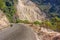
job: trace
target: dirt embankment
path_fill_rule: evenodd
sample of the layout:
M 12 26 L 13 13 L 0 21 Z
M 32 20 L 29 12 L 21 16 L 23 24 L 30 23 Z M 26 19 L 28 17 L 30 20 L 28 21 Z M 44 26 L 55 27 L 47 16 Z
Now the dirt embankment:
M 37 34 L 40 40 L 60 40 L 60 33 L 58 32 L 53 31 L 53 30 L 42 27 L 35 25 L 29 25 Z
M 9 24 L 9 22 L 5 14 L 0 10 L 0 29 L 2 29 L 8 26 Z

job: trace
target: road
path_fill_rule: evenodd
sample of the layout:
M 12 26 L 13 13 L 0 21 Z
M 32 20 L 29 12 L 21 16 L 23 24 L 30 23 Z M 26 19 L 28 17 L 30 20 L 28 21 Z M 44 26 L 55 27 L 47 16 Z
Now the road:
M 30 29 L 32 28 L 27 27 L 22 24 L 13 24 L 13 26 L 11 27 L 5 28 L 7 29 L 0 30 L 0 40 L 37 40 L 36 37 L 35 33 Z

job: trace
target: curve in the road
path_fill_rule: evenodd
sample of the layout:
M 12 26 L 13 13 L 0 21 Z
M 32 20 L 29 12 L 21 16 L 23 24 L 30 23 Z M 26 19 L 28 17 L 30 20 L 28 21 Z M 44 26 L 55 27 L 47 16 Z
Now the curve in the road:
M 0 31 L 0 40 L 37 40 L 36 37 L 35 33 L 31 30 L 32 29 L 21 24 L 13 24 L 13 27 L 10 27 Z

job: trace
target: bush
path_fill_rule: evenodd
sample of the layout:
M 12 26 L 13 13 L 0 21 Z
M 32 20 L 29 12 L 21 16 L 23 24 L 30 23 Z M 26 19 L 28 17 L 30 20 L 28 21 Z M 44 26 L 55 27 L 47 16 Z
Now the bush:
M 58 31 L 60 32 L 60 18 L 59 18 L 55 16 L 55 18 L 54 16 L 51 20 L 47 20 L 42 23 L 43 26 L 44 24 L 44 27 L 49 28 L 53 30 Z
M 24 20 L 23 23 L 29 24 L 31 23 L 27 20 Z
M 23 23 L 23 20 L 16 19 L 16 23 Z
M 16 23 L 22 23 L 29 24 L 32 23 L 27 20 L 22 20 L 18 19 L 17 18 Z
M 54 26 L 56 26 L 56 31 L 59 31 L 60 33 L 60 18 L 55 16 L 56 17 L 52 18 L 52 23 L 53 21 Z
M 34 23 L 35 25 L 39 25 L 42 24 L 38 21 L 35 21 Z
M 52 24 L 53 23 L 49 20 L 48 22 L 48 20 L 43 22 L 44 23 L 44 27 L 45 27 L 49 28 L 53 30 L 56 30 L 56 26 Z

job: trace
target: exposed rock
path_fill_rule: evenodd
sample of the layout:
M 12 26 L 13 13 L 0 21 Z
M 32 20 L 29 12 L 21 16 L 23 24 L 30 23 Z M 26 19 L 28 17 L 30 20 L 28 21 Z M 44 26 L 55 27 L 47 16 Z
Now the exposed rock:
M 18 0 L 17 9 L 17 13 L 19 17 L 19 19 L 24 20 L 34 21 L 39 20 L 40 21 L 45 19 L 46 15 L 45 13 L 41 12 L 41 11 L 37 6 L 35 3 L 30 0 Z
M 0 11 L 0 29 L 7 27 L 9 25 L 9 21 L 8 20 L 1 10 Z
M 41 31 L 38 34 L 40 40 L 60 40 L 60 33 L 54 31 L 53 30 L 51 31 L 50 29 L 49 30 L 46 29 L 46 30 Z M 47 31 L 46 31 L 47 30 Z M 49 30 L 50 30 L 50 31 Z
M 40 40 L 60 40 L 60 33 L 58 32 L 53 31 L 53 30 L 42 27 L 40 27 L 36 25 L 29 25 L 34 31 L 35 32 L 36 32 Z
M 52 40 L 60 40 L 60 35 L 59 35 L 55 37 L 54 36 Z

